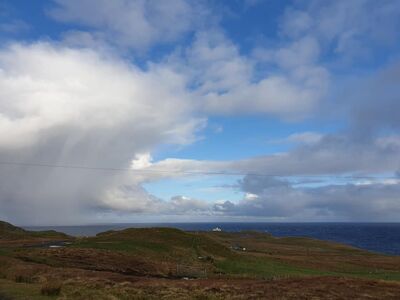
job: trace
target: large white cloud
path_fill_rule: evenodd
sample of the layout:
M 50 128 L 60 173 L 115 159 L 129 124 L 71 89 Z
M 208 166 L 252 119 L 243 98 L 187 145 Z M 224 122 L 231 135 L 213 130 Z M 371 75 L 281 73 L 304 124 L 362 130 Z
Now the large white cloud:
M 72 165 L 129 168 L 136 155 L 154 150 L 158 146 L 166 143 L 185 144 L 195 140 L 195 131 L 204 125 L 204 119 L 194 118 L 190 96 L 184 89 L 184 81 L 181 76 L 166 69 L 153 67 L 146 73 L 124 61 L 89 50 L 68 48 L 45 43 L 30 44 L 16 44 L 0 50 L 0 161 L 22 161 Z M 121 186 L 135 183 L 134 173 L 119 173 L 78 170 L 37 168 L 3 166 L 0 170 L 1 218 L 12 216 L 20 222 L 67 222 L 79 219 L 85 210 L 106 204 L 110 207 L 119 207 L 120 195 L 114 191 Z M 61 217 L 49 212 L 63 212 Z M 143 201 L 137 197 L 126 201 Z
M 2 147 L 27 146 L 36 141 L 46 130 L 67 125 L 83 131 L 95 129 L 107 130 L 120 126 L 129 126 L 129 122 L 137 125 L 130 128 L 131 132 L 141 131 L 156 132 L 159 136 L 155 138 L 184 143 L 185 138 L 190 139 L 194 123 L 185 124 L 188 113 L 191 109 L 190 98 L 185 94 L 182 77 L 167 70 L 155 69 L 146 73 L 124 62 L 102 56 L 91 50 L 77 50 L 54 46 L 44 43 L 29 45 L 14 45 L 0 52 L 0 67 L 1 127 L 2 133 L 0 142 Z M 145 144 L 135 143 L 140 147 L 146 148 Z M 5 134 L 13 131 L 12 135 Z
M 260 50 L 262 57 L 268 52 L 270 67 L 268 72 L 259 76 L 258 71 L 259 57 L 254 58 L 240 53 L 239 47 L 228 38 L 217 22 L 219 13 L 200 2 L 179 0 L 175 1 L 129 1 L 125 0 L 109 1 L 72 1 L 56 0 L 57 5 L 48 12 L 58 21 L 83 24 L 86 31 L 72 30 L 63 35 L 65 43 L 107 48 L 109 44 L 115 45 L 123 53 L 131 48 L 144 50 L 163 42 L 176 41 L 174 54 L 165 62 L 168 68 L 175 68 L 186 77 L 188 88 L 193 90 L 198 99 L 198 105 L 204 113 L 216 115 L 259 114 L 268 114 L 289 119 L 301 119 L 308 115 L 323 99 L 329 86 L 329 70 L 317 64 L 320 51 L 318 42 L 312 37 L 307 37 L 287 43 L 283 46 Z M 181 38 L 189 31 L 194 33 L 194 38 Z

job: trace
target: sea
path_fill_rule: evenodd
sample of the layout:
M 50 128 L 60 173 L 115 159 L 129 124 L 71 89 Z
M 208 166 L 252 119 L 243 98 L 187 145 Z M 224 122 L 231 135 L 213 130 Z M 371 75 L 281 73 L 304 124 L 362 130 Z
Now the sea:
M 110 224 L 94 225 L 72 226 L 45 226 L 25 227 L 25 229 L 32 230 L 54 230 L 74 236 L 93 236 L 98 233 L 110 230 L 119 230 L 127 228 L 154 227 L 169 227 L 176 228 L 188 231 L 209 231 L 217 227 L 221 228 L 223 231 L 236 232 L 246 230 L 254 230 L 269 233 L 277 237 L 307 237 L 336 242 L 343 243 L 374 252 L 392 255 L 400 255 L 400 223 L 133 223 L 131 224 Z

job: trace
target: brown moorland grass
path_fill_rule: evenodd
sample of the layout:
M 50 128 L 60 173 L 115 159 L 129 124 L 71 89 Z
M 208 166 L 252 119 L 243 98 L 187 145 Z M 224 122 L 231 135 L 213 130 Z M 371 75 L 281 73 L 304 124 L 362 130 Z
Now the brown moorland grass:
M 44 283 L 43 283 L 40 291 L 42 295 L 49 296 L 56 296 L 60 295 L 62 286 L 61 282 L 57 281 L 48 281 Z
M 60 299 L 192 299 L 397 299 L 400 292 L 400 284 L 395 282 L 332 277 L 321 277 L 305 278 L 296 278 L 269 280 L 249 280 L 231 279 L 176 280 L 164 279 L 144 278 L 131 282 L 127 281 L 118 283 L 112 283 L 103 281 L 85 280 L 67 282 L 63 287 L 60 293 Z M 0 279 L 0 290 L 8 292 L 18 291 L 16 299 L 42 299 L 41 286 L 36 284 L 7 283 Z M 23 298 L 25 292 L 33 298 Z

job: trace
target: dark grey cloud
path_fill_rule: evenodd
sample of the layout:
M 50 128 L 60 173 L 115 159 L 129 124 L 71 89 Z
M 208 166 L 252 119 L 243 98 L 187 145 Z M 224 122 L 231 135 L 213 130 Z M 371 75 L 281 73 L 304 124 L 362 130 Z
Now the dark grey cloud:
M 243 179 L 239 180 L 238 184 L 241 189 L 242 190 L 249 193 L 256 194 L 260 194 L 264 192 L 264 190 L 268 189 L 279 188 L 285 188 L 289 186 L 289 182 L 285 181 L 287 180 L 278 179 L 274 177 L 249 175 L 250 176 L 245 176 Z
M 334 220 L 349 221 L 397 221 L 400 214 L 400 181 L 388 182 L 383 181 L 355 184 L 346 184 L 342 185 L 332 184 L 315 187 L 295 187 L 284 180 L 274 179 L 272 185 L 270 180 L 266 181 L 257 176 L 246 176 L 243 181 L 252 183 L 240 185 L 244 193 L 252 193 L 252 197 L 246 197 L 237 203 L 228 201 L 214 205 L 215 212 L 227 215 L 246 216 L 252 216 L 268 218 L 279 218 L 286 220 L 312 221 L 319 220 L 330 221 Z
M 393 141 L 388 140 L 387 143 L 380 139 L 360 140 L 356 141 L 351 135 L 331 134 L 321 139 L 319 143 L 309 146 L 302 146 L 286 153 L 275 155 L 271 155 L 234 162 L 226 164 L 228 168 L 232 168 L 244 172 L 257 172 L 263 174 L 268 174 L 284 176 L 295 175 L 325 175 L 362 174 L 385 172 L 395 172 L 400 165 L 400 159 L 399 155 L 400 148 L 398 144 Z
M 350 1 L 343 0 L 331 1 L 321 1 L 314 0 L 310 1 L 297 1 L 291 6 L 287 8 L 281 24 L 281 32 L 286 35 L 292 38 L 308 35 L 314 35 L 325 49 L 329 49 L 331 54 L 343 59 L 352 61 L 359 60 L 365 60 L 372 57 L 374 53 L 378 52 L 387 47 L 397 47 L 396 42 L 400 35 L 398 29 L 400 25 L 400 21 L 398 17 L 400 13 L 400 6 L 399 2 L 395 0 L 377 1 L 372 0 Z
M 351 128 L 355 134 L 362 136 L 375 135 L 380 133 L 384 130 L 392 130 L 398 133 L 400 128 L 400 115 L 398 112 L 400 109 L 400 62 L 397 61 L 372 76 L 356 82 L 353 87 L 354 91 L 348 95 L 346 100 L 350 102 L 350 116 Z

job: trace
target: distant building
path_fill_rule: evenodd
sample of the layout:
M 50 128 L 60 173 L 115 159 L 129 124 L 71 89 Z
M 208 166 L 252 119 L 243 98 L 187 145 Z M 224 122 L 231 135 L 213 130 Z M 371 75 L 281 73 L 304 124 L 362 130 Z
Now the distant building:
M 215 228 L 213 228 L 212 231 L 216 232 L 220 232 L 223 230 L 221 228 L 217 227 Z

